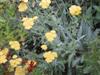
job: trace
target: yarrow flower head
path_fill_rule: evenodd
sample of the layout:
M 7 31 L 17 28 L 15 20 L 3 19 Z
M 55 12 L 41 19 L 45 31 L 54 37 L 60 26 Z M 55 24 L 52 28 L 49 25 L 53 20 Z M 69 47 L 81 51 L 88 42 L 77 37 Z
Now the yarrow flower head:
M 56 60 L 54 59 L 58 57 L 58 56 L 56 52 L 53 52 L 49 51 L 47 53 L 46 51 L 43 55 L 43 57 L 44 57 L 46 62 L 49 63 L 50 63 L 54 60 Z
M 57 35 L 55 30 L 51 30 L 51 31 L 46 33 L 45 36 L 48 41 L 51 42 L 57 37 Z
M 6 57 L 9 51 L 8 48 L 5 48 L 0 51 L 0 55 L 5 55 Z
M 22 19 L 24 28 L 28 30 L 31 29 L 34 24 L 35 20 L 37 20 L 38 17 L 36 16 L 32 17 L 34 18 L 30 18 L 26 17 Z
M 23 2 L 21 2 L 18 6 L 18 11 L 21 12 L 25 12 L 28 8 L 28 7 L 27 3 Z
M 0 55 L 0 64 L 2 64 L 7 62 L 6 56 L 4 55 Z
M 14 55 L 10 61 L 9 60 L 11 67 L 13 67 L 14 68 L 20 65 L 22 61 L 22 59 L 17 57 L 17 55 Z
M 43 44 L 42 46 L 41 44 L 41 48 L 44 50 L 47 50 L 48 46 L 47 48 L 47 45 Z
M 7 55 L 9 51 L 7 48 L 2 49 L 4 50 L 0 50 L 0 64 L 2 64 L 7 62 Z
M 24 67 L 21 66 L 17 66 L 15 70 L 15 75 L 26 75 L 26 71 Z
M 12 49 L 19 50 L 20 48 L 20 43 L 17 41 L 10 41 L 9 44 Z
M 11 58 L 16 59 L 17 57 L 17 55 L 13 55 L 13 57 Z
M 38 5 L 40 6 L 44 9 L 48 8 L 50 5 L 51 4 L 51 0 L 41 0 L 40 4 Z
M 72 5 L 69 9 L 70 14 L 73 16 L 75 16 L 81 14 L 81 10 L 82 10 L 80 6 L 74 5 Z

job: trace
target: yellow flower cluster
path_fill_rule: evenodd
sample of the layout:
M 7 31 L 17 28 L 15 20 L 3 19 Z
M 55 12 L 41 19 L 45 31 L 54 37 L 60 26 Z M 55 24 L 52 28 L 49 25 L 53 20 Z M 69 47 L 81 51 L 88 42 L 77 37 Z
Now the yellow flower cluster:
M 25 2 L 26 1 L 24 0 L 23 0 L 24 2 L 22 2 L 18 5 L 18 10 L 19 12 L 23 12 L 27 10 L 28 8 L 28 6 L 26 2 L 28 1 Z
M 2 49 L 4 50 L 0 50 L 0 64 L 6 63 L 7 62 L 7 58 L 6 58 L 9 51 L 7 48 Z
M 17 41 L 10 41 L 9 44 L 12 49 L 19 50 L 20 48 L 20 43 Z
M 46 51 L 43 55 L 43 57 L 44 57 L 46 62 L 49 63 L 50 63 L 54 60 L 56 60 L 54 59 L 58 57 L 58 56 L 56 52 L 53 52 L 49 51 L 47 53 Z
M 14 55 L 10 61 L 9 60 L 11 67 L 13 67 L 14 68 L 21 64 L 22 60 L 22 59 L 17 57 L 17 55 Z
M 37 20 L 37 18 L 39 17 L 35 16 L 32 18 L 28 18 L 26 17 L 22 19 L 24 28 L 28 30 L 31 29 L 34 24 L 35 20 Z
M 69 9 L 70 14 L 73 16 L 75 16 L 81 14 L 81 10 L 82 10 L 80 6 L 74 5 L 72 5 Z
M 51 31 L 46 33 L 45 36 L 48 41 L 51 42 L 57 37 L 57 35 L 55 30 L 51 30 Z
M 47 50 L 48 46 L 47 48 L 47 45 L 43 44 L 45 45 L 41 45 L 41 47 L 43 50 Z
M 21 66 L 17 66 L 15 70 L 15 75 L 26 75 L 26 71 L 24 67 Z
M 44 9 L 48 8 L 51 3 L 51 0 L 42 0 L 39 5 L 40 6 Z

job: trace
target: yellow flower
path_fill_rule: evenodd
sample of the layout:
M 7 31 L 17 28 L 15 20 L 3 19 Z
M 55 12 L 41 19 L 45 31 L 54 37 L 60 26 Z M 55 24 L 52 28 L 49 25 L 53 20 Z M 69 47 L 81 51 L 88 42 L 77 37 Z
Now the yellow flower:
M 51 30 L 51 31 L 46 33 L 45 36 L 48 41 L 51 42 L 57 37 L 57 35 L 55 30 Z
M 19 50 L 20 48 L 20 43 L 17 41 L 10 41 L 9 44 L 12 49 Z
M 47 45 L 41 45 L 41 47 L 43 50 L 47 50 Z
M 31 29 L 34 24 L 35 20 L 39 17 L 35 16 L 32 18 L 28 18 L 26 17 L 22 19 L 24 28 L 28 30 Z
M 44 57 L 46 62 L 49 63 L 50 63 L 54 60 L 56 60 L 54 59 L 58 57 L 56 52 L 54 52 L 48 51 L 50 52 L 46 52 L 43 54 L 43 58 Z
M 17 66 L 15 70 L 15 75 L 26 75 L 26 71 L 24 67 L 21 66 Z
M 47 63 L 51 63 L 52 61 L 52 59 L 45 59 L 45 60 Z
M 13 59 L 17 58 L 17 55 L 13 55 L 12 59 L 13 57 Z
M 27 10 L 28 8 L 27 3 L 23 2 L 21 2 L 18 6 L 18 10 L 19 12 L 23 12 Z
M 12 68 L 13 67 L 14 68 L 21 64 L 22 60 L 21 58 L 14 58 L 9 61 Z
M 5 63 L 7 62 L 7 58 L 6 58 L 9 50 L 6 48 L 2 49 L 4 50 L 0 50 L 0 64 Z
M 51 3 L 51 0 L 42 0 L 39 5 L 40 6 L 44 9 L 48 8 Z
M 69 9 L 70 14 L 73 16 L 81 14 L 81 10 L 82 10 L 80 6 L 74 5 L 72 5 Z
M 4 48 L 1 52 L 4 53 L 2 54 L 6 56 L 7 55 L 9 51 L 8 48 Z
M 6 56 L 4 55 L 0 55 L 0 64 L 2 64 L 7 62 Z
M 28 0 L 27 0 L 21 0 L 19 1 L 28 2 Z

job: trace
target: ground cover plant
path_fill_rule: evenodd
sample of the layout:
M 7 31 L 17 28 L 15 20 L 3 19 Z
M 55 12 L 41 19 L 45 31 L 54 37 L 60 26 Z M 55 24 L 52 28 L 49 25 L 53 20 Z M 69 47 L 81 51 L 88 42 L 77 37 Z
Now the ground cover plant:
M 100 75 L 100 0 L 0 0 L 0 75 Z

